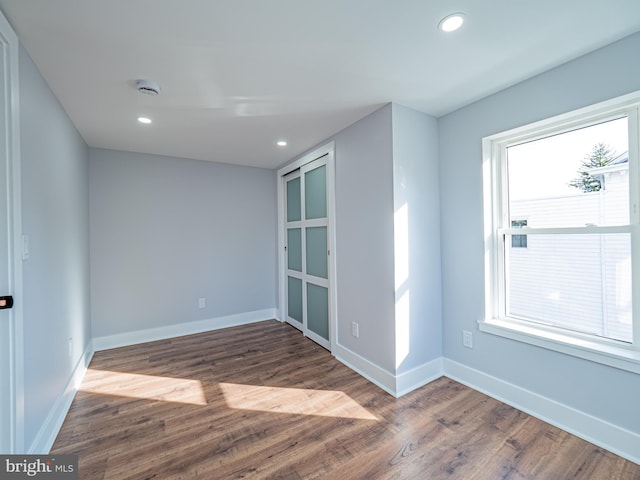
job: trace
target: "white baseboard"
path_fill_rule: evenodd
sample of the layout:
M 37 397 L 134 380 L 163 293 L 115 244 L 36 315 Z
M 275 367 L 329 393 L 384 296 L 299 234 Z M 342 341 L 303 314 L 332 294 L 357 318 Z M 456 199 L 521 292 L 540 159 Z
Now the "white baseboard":
M 396 376 L 396 397 L 400 397 L 429 383 L 443 376 L 443 360 L 442 356 L 437 358 Z
M 268 320 L 275 318 L 276 309 L 263 310 L 187 323 L 149 329 L 108 336 L 96 337 L 88 344 L 76 365 L 68 382 L 63 391 L 56 400 L 34 440 L 27 450 L 27 454 L 47 454 L 53 445 L 70 407 L 77 390 L 80 385 L 95 351 L 102 350 L 191 334 L 228 327 Z
M 97 337 L 93 338 L 93 346 L 95 351 L 98 351 L 143 343 L 199 333 L 207 331 L 252 323 L 268 320 L 276 318 L 276 309 L 266 309 L 255 311 L 179 324 L 175 324 L 147 329 L 128 332 L 112 335 Z
M 337 360 L 344 364 L 388 393 L 397 398 L 425 385 L 443 375 L 442 358 L 438 358 L 398 375 L 393 374 L 339 344 L 334 345 L 333 353 Z
M 34 440 L 27 450 L 27 454 L 48 454 L 50 451 L 62 425 L 79 386 L 83 379 L 94 352 L 91 341 L 90 341 L 78 361 L 65 388 L 55 401 L 47 417 L 38 432 Z
M 631 461 L 640 465 L 640 435 L 543 396 L 522 388 L 459 363 L 445 358 L 443 362 L 444 374 L 448 377 L 531 415 Z
M 333 355 L 342 363 L 379 387 L 391 395 L 395 396 L 396 384 L 394 375 L 369 361 L 363 357 L 336 343 L 333 348 Z

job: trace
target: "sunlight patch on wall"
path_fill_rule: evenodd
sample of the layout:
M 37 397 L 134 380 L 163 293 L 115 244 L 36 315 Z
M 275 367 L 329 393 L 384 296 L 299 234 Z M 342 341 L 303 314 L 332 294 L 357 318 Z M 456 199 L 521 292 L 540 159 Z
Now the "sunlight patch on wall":
M 357 419 L 366 420 L 377 420 L 379 419 L 346 394 L 340 391 L 306 389 L 224 383 L 218 385 L 223 392 L 228 408 L 276 413 Z
M 401 288 L 409 278 L 409 229 L 408 204 L 405 204 L 397 210 L 394 215 L 394 264 L 395 288 L 397 292 Z
M 200 381 L 196 380 L 111 371 L 100 370 L 89 368 L 82 384 L 78 390 L 89 393 L 133 398 L 198 405 L 207 405 L 206 397 Z
M 410 353 L 410 294 L 409 290 L 405 290 L 401 297 L 396 300 L 395 308 L 396 326 L 396 368 L 398 368 Z
M 395 365 L 397 369 L 410 353 L 410 324 L 411 318 L 410 313 L 409 264 L 409 219 L 408 204 L 404 203 L 394 214 L 394 262 L 395 284 Z

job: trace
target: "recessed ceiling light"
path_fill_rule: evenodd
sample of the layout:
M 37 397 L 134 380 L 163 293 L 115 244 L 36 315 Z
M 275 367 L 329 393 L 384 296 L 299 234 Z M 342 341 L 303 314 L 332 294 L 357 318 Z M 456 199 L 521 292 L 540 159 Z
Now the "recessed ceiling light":
M 139 116 L 137 119 L 139 123 L 146 124 L 151 124 L 152 122 L 153 121 L 149 118 L 144 116 Z
M 446 32 L 452 32 L 459 29 L 464 22 L 464 13 L 455 13 L 449 15 L 444 18 L 439 22 L 438 27 L 441 31 Z
M 287 141 L 284 140 L 280 140 L 276 142 L 277 146 L 283 147 L 288 145 Z

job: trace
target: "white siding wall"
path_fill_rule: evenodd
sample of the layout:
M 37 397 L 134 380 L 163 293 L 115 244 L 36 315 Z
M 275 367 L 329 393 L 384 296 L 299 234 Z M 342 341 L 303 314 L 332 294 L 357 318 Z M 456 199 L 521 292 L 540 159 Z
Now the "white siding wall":
M 508 238 L 509 272 L 508 284 L 509 298 L 508 310 L 510 314 L 570 329 L 579 327 L 593 334 L 629 341 L 632 335 L 631 327 L 630 244 L 628 234 L 608 234 L 604 235 L 528 235 L 526 248 L 512 248 Z M 625 224 L 629 222 L 627 170 L 606 175 L 606 189 L 596 192 L 511 202 L 511 214 L 512 220 L 527 220 L 527 227 L 554 227 Z

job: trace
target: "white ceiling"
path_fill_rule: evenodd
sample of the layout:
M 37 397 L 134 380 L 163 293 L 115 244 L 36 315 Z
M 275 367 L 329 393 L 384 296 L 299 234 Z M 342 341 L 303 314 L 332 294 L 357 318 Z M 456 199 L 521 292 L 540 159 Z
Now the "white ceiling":
M 275 168 L 391 100 L 437 117 L 640 30 L 640 0 L 627 0 L 113 0 L 0 0 L 0 7 L 17 32 L 18 36 L 89 146 L 271 168 Z M 439 19 L 455 11 L 465 12 L 467 21 L 459 32 L 446 34 L 437 31 Z M 139 94 L 133 86 L 138 78 L 157 80 L 163 89 L 157 98 Z M 135 119 L 143 113 L 155 120 L 149 127 L 138 124 Z M 281 137 L 290 143 L 285 149 L 274 146 Z

